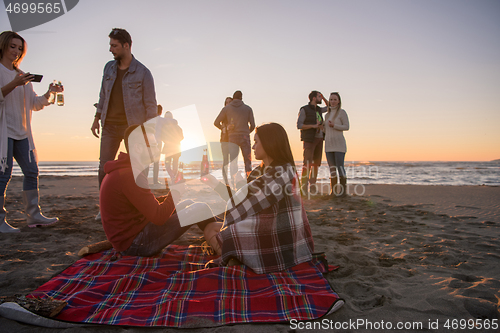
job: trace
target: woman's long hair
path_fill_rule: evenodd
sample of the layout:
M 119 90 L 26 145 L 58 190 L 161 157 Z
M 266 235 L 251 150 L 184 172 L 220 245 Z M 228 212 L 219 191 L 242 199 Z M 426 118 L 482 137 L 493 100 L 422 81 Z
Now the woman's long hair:
M 279 123 L 268 123 L 256 127 L 256 134 L 259 138 L 263 148 L 266 154 L 273 159 L 273 163 L 285 164 L 288 163 L 292 165 L 295 170 L 295 165 L 289 142 L 288 136 L 284 128 Z
M 27 44 L 23 38 L 18 34 L 16 32 L 10 31 L 5 31 L 0 34 L 0 60 L 2 59 L 4 54 L 8 51 L 8 49 L 10 46 L 12 39 L 17 39 L 21 40 L 22 44 L 22 51 L 18 58 L 15 60 L 13 64 L 14 68 L 19 69 L 19 65 L 26 54 L 27 48 Z
M 336 108 L 336 109 L 340 110 L 341 108 L 341 103 L 342 105 L 340 94 L 337 92 L 332 92 L 330 95 L 330 99 L 332 95 L 334 95 L 338 97 L 339 103 Z M 332 110 L 334 109 L 330 107 L 329 109 Z

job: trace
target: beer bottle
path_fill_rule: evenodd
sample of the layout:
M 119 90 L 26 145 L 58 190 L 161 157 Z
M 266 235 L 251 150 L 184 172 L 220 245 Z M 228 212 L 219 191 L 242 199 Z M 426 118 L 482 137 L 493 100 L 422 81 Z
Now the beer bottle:
M 64 106 L 64 96 L 63 92 L 57 92 L 56 95 L 56 101 L 58 106 Z M 62 87 L 61 81 L 58 81 L 57 85 L 61 87 Z
M 204 153 L 201 164 L 201 176 L 203 176 L 209 173 L 209 166 L 207 153 L 207 149 L 204 149 Z
M 183 162 L 179 162 L 178 167 L 178 171 L 175 180 L 174 184 L 180 183 L 185 181 L 183 175 Z

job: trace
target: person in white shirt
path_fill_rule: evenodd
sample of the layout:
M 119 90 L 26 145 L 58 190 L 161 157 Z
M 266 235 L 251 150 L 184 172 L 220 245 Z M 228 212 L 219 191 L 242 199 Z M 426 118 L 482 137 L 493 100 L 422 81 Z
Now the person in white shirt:
M 24 39 L 16 33 L 11 31 L 5 31 L 0 34 L 0 159 L 0 233 L 12 233 L 21 231 L 6 222 L 5 199 L 5 192 L 12 175 L 13 159 L 15 158 L 24 175 L 23 188 L 23 201 L 29 227 L 46 226 L 57 222 L 58 218 L 48 218 L 42 215 L 39 206 L 38 179 L 38 169 L 31 127 L 31 113 L 42 109 L 49 104 L 49 99 L 53 93 L 62 92 L 64 88 L 50 84 L 47 92 L 40 97 L 35 93 L 31 82 L 35 77 L 29 73 L 25 73 L 18 68 L 26 53 L 27 45 Z
M 345 155 L 347 150 L 346 145 L 346 141 L 342 132 L 349 130 L 349 122 L 347 114 L 345 110 L 341 108 L 341 98 L 338 92 L 334 92 L 330 94 L 328 110 L 324 117 L 325 121 L 325 152 L 330 171 L 331 190 L 330 195 L 333 198 L 340 196 L 344 197 L 347 193 L 346 184 L 347 178 L 344 163 Z

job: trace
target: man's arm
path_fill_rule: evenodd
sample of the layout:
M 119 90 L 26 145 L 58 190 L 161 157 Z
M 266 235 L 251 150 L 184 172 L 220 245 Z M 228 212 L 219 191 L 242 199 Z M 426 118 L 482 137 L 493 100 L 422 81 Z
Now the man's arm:
M 304 125 L 304 123 L 306 116 L 305 111 L 302 107 L 299 112 L 297 123 L 297 129 L 304 130 L 312 128 L 318 128 L 318 126 L 317 124 L 309 125 Z
M 250 125 L 249 132 L 251 133 L 255 128 L 255 123 L 253 111 L 250 107 L 250 110 L 249 121 L 248 121 Z
M 214 122 L 214 126 L 221 130 L 222 130 L 223 127 L 221 123 L 226 117 L 226 112 L 224 107 L 220 112 L 218 116 L 217 117 Z
M 324 101 L 326 106 L 328 107 L 329 105 L 329 101 L 325 98 L 323 94 L 321 94 L 321 97 L 323 101 Z
M 99 100 L 96 106 L 96 112 L 95 114 L 93 123 L 91 127 L 92 134 L 96 137 L 99 138 L 100 130 L 99 121 L 101 118 L 102 110 L 106 96 L 106 92 L 104 86 L 105 75 L 108 64 L 107 64 L 104 69 L 101 83 L 101 87 L 99 95 Z
M 155 91 L 154 80 L 152 74 L 147 68 L 146 71 L 145 76 L 143 80 L 143 99 L 144 105 L 146 112 L 146 120 L 154 118 L 158 115 L 158 111 L 156 98 Z

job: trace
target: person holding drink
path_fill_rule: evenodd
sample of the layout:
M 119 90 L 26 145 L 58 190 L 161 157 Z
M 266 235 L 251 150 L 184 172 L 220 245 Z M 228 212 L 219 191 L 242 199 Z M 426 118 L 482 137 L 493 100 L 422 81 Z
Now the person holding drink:
M 17 233 L 21 230 L 12 226 L 6 221 L 5 200 L 6 189 L 11 178 L 14 157 L 24 174 L 23 189 L 23 201 L 29 227 L 44 226 L 51 225 L 58 221 L 58 218 L 48 218 L 41 214 L 39 204 L 38 181 L 39 173 L 31 127 L 31 111 L 39 111 L 49 104 L 50 95 L 64 91 L 62 86 L 50 84 L 47 92 L 40 97 L 35 93 L 31 82 L 35 77 L 29 73 L 25 73 L 18 68 L 26 53 L 27 45 L 24 39 L 17 33 L 10 31 L 5 31 L 0 34 L 0 159 L 0 233 Z

